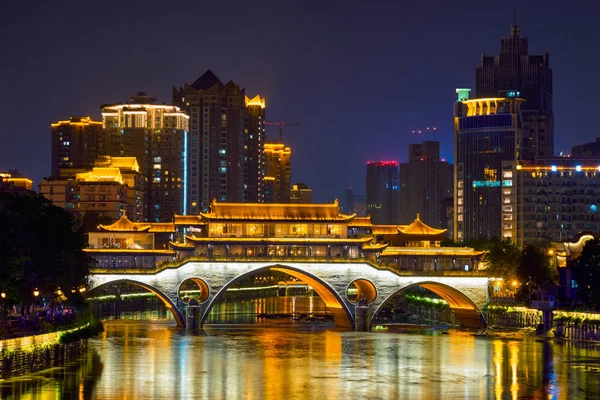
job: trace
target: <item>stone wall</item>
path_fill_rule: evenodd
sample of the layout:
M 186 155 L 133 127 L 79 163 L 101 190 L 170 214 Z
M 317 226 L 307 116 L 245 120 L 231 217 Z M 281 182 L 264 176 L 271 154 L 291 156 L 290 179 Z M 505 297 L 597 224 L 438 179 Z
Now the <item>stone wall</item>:
M 23 337 L 5 340 L 0 341 L 0 379 L 5 379 L 27 374 L 37 372 L 50 368 L 61 366 L 75 360 L 87 352 L 87 339 L 80 340 L 67 344 L 61 344 L 57 343 L 57 332 L 47 334 Z

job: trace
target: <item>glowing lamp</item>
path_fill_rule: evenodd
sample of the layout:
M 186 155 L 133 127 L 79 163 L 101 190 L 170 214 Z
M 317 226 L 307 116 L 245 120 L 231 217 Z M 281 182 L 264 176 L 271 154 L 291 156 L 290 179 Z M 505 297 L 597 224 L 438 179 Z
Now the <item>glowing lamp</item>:
M 551 167 L 551 171 L 554 172 L 558 171 L 557 170 L 557 166 L 553 165 Z
M 576 171 L 579 172 L 581 172 L 582 168 L 581 165 L 577 165 L 576 167 Z
M 3 293 L 0 293 L 0 297 L 3 299 L 7 298 L 6 297 L 6 293 L 5 292 L 1 292 Z
M 40 293 L 38 289 L 37 288 L 33 291 L 33 295 L 36 297 L 38 297 Z
M 518 283 L 517 281 L 513 281 L 512 284 L 515 288 L 516 287 Z

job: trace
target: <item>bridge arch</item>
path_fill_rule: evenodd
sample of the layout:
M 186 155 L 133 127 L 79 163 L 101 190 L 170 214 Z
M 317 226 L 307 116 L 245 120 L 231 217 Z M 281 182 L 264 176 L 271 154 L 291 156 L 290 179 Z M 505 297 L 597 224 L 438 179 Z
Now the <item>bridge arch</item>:
M 181 292 L 183 287 L 186 282 L 190 281 L 197 285 L 200 290 L 200 297 L 196 300 L 200 303 L 203 303 L 207 301 L 209 297 L 210 293 L 210 288 L 208 284 L 202 279 L 194 276 L 187 278 L 179 284 L 177 291 L 178 296 L 181 301 L 188 304 L 189 300 L 185 301 L 181 296 Z
M 151 292 L 157 296 L 165 305 L 171 312 L 175 318 L 176 322 L 179 327 L 185 327 L 185 323 L 183 318 L 180 312 L 172 300 L 161 291 L 154 287 L 146 283 L 134 280 L 128 279 L 118 279 L 103 283 L 95 287 L 88 292 L 87 297 L 97 289 L 105 287 L 111 285 L 122 283 L 126 283 L 138 286 Z
M 281 272 L 288 274 L 300 280 L 306 284 L 312 287 L 324 302 L 327 308 L 333 315 L 336 325 L 341 327 L 354 328 L 354 319 L 350 310 L 335 289 L 326 282 L 313 274 L 298 268 L 276 264 L 277 265 L 267 266 L 249 271 L 237 276 L 222 287 L 214 296 L 205 310 L 201 320 L 201 325 L 205 322 L 214 305 L 223 297 L 229 288 L 242 279 L 269 270 Z
M 379 313 L 388 302 L 396 296 L 401 295 L 409 289 L 415 287 L 419 286 L 429 290 L 439 296 L 448 303 L 449 307 L 455 314 L 462 327 L 469 328 L 477 328 L 475 329 L 485 328 L 487 324 L 479 307 L 465 294 L 459 290 L 443 283 L 431 281 L 421 281 L 405 286 L 397 290 L 390 295 L 378 306 L 371 319 L 371 325 Z

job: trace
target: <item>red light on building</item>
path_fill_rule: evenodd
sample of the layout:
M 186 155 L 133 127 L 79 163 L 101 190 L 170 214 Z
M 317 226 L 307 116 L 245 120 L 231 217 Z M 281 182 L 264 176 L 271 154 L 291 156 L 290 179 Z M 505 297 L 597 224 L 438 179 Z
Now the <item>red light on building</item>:
M 390 160 L 387 160 L 383 161 L 369 161 L 368 160 L 367 165 L 374 164 L 377 166 L 398 166 L 398 162 L 396 161 Z

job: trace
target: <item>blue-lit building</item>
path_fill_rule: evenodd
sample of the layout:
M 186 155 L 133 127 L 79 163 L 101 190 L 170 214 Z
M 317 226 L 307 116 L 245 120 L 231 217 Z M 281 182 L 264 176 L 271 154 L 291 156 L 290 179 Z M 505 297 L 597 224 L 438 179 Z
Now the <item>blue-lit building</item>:
M 458 241 L 468 241 L 480 238 L 498 238 L 516 240 L 516 190 L 513 185 L 517 163 L 523 159 L 523 130 L 520 107 L 524 100 L 518 97 L 517 92 L 511 93 L 511 97 L 502 97 L 469 99 L 470 89 L 457 89 L 458 98 L 455 104 L 454 131 L 454 157 L 455 161 L 454 178 L 454 238 Z
M 398 161 L 369 161 L 367 165 L 366 190 L 366 202 L 367 214 L 370 215 L 374 224 L 394 225 L 399 223 L 399 182 Z

